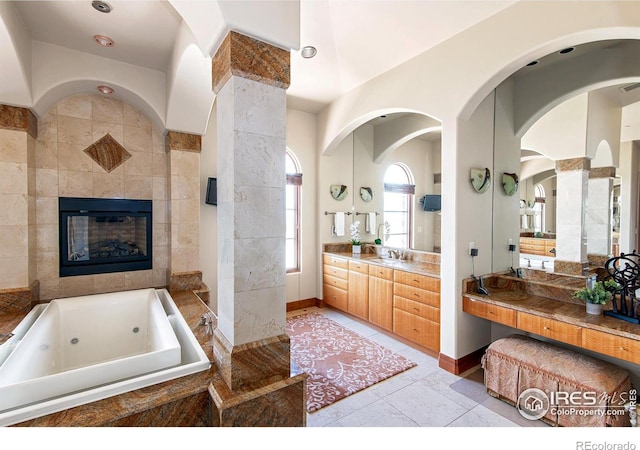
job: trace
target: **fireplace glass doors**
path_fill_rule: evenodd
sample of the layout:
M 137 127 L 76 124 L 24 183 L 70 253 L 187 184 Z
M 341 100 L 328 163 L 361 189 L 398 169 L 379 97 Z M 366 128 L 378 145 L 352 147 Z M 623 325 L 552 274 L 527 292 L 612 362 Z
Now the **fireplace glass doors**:
M 60 277 L 93 274 L 141 270 L 152 269 L 152 200 L 105 199 L 85 198 L 61 198 L 59 203 L 60 245 Z

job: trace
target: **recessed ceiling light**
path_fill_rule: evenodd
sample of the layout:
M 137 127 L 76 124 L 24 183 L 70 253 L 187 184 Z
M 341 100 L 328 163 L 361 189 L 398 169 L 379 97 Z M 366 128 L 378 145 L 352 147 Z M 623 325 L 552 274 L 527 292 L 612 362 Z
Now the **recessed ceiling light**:
M 92 2 L 92 7 L 98 11 L 104 13 L 110 13 L 111 11 L 111 6 L 108 4 L 104 2 L 96 0 L 95 0 L 93 1 Z
M 114 43 L 109 37 L 102 35 L 96 35 L 95 34 L 94 39 L 99 45 L 106 47 L 111 47 L 115 44 Z
M 97 90 L 104 94 L 109 95 L 114 93 L 114 91 L 111 87 L 103 85 L 97 87 Z
M 570 48 L 566 48 L 559 51 L 560 54 L 566 54 L 572 52 L 574 49 L 574 47 L 568 47 Z
M 302 57 L 307 59 L 312 58 L 317 54 L 317 50 L 315 47 L 311 46 L 306 46 L 301 49 L 301 53 Z

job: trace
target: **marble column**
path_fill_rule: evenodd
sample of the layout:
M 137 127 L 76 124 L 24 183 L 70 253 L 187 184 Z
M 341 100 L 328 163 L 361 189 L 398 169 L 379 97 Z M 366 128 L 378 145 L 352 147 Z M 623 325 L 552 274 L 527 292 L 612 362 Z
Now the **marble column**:
M 201 136 L 173 131 L 168 131 L 166 138 L 166 146 L 168 155 L 169 173 L 170 246 L 169 272 L 168 277 L 170 290 L 198 290 L 202 288 L 202 275 L 199 269 L 200 186 L 200 164 Z
M 35 196 L 36 192 L 35 161 L 35 140 L 37 136 L 37 119 L 29 109 L 4 105 L 0 105 L 0 203 L 2 207 L 0 211 L 0 312 L 28 311 L 34 303 L 38 301 L 39 287 L 36 277 L 36 231 Z
M 557 183 L 556 214 L 556 256 L 554 267 L 554 272 L 578 275 L 582 275 L 588 265 L 587 252 L 587 238 L 586 215 L 590 162 L 589 158 L 574 158 L 556 161 Z
M 214 425 L 255 426 L 293 426 L 306 424 L 304 405 L 304 376 L 291 368 L 289 338 L 286 333 L 285 256 L 285 207 L 286 89 L 289 85 L 289 52 L 235 32 L 229 32 L 212 61 L 213 89 L 216 94 L 218 191 L 218 322 L 213 341 L 215 361 L 219 369 L 219 376 L 210 386 Z
M 593 261 L 599 265 L 603 265 L 611 254 L 612 236 L 612 197 L 615 172 L 615 167 L 600 167 L 598 168 L 592 168 L 589 173 L 588 186 L 587 231 L 587 248 L 589 261 Z

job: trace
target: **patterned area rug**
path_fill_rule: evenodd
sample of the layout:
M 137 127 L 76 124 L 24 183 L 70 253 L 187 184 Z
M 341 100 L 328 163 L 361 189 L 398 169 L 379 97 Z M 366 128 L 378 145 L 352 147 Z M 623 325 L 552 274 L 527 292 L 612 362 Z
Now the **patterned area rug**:
M 415 366 L 415 363 L 400 355 L 345 328 L 320 314 L 312 313 L 287 318 L 287 332 L 290 337 L 291 357 L 309 376 L 307 380 L 307 412 L 313 412 Z

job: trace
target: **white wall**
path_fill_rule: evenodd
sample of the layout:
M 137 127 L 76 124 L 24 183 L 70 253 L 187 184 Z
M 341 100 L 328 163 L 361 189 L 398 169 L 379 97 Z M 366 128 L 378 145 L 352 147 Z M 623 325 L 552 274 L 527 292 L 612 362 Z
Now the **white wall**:
M 321 217 L 318 206 L 318 194 L 317 190 L 318 182 L 318 171 L 316 147 L 316 115 L 291 109 L 287 109 L 287 148 L 294 153 L 300 163 L 303 176 L 302 180 L 300 209 L 301 215 L 300 234 L 301 268 L 300 272 L 287 274 L 286 279 L 286 301 L 289 302 L 314 298 L 318 298 L 317 288 L 317 272 L 321 257 L 318 251 L 317 240 L 318 219 Z
M 217 206 L 205 204 L 208 177 L 217 178 L 217 159 L 216 148 L 217 136 L 216 127 L 217 111 L 216 104 L 214 104 L 207 128 L 207 134 L 202 137 L 201 144 L 200 167 L 200 263 L 203 281 L 208 286 L 210 298 L 209 305 L 213 311 L 217 313 L 217 282 L 218 278 L 217 267 Z

